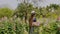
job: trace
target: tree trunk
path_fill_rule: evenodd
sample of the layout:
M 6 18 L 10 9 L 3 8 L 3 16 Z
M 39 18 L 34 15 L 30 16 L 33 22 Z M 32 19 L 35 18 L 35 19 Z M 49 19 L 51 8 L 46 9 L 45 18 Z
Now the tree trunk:
M 27 23 L 27 13 L 26 11 L 25 18 L 25 23 Z

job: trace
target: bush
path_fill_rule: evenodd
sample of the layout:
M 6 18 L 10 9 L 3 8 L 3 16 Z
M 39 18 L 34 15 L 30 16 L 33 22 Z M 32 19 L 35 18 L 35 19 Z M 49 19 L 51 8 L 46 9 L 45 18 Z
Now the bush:
M 14 11 L 8 8 L 0 8 L 0 18 L 4 16 L 9 17 L 11 17 L 13 15 Z
M 11 21 L 9 20 L 11 19 L 6 19 L 8 20 L 5 20 L 1 22 L 0 23 L 0 34 L 28 34 L 28 25 L 24 24 L 26 23 L 21 23 L 21 21 L 16 20 L 18 19 Z M 27 26 L 27 30 L 26 28 Z
M 1 22 L 0 23 L 0 34 L 28 34 L 29 32 L 29 24 L 27 24 L 23 22 L 22 21 L 17 19 L 15 20 L 10 21 L 10 19 L 6 19 L 8 20 L 5 20 Z M 59 33 L 60 34 L 58 31 L 60 31 L 60 30 L 56 30 L 58 29 L 58 25 L 60 25 L 60 24 L 55 21 L 56 22 L 50 22 L 46 25 L 42 25 L 39 27 L 37 27 L 35 28 L 33 33 L 39 32 L 37 33 L 41 34 L 54 34 Z

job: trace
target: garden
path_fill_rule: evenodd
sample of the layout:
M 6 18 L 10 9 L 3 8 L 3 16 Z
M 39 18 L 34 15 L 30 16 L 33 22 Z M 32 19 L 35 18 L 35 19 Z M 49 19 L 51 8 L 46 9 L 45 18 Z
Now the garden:
M 36 7 L 32 7 L 34 6 L 32 4 L 22 3 L 20 4 L 18 4 L 17 8 L 14 10 L 12 10 L 6 7 L 2 8 L 0 8 L 0 34 L 29 34 L 29 20 L 31 13 L 32 10 L 36 11 L 36 17 L 38 22 L 42 23 L 42 25 L 38 26 L 40 27 L 35 28 L 33 33 L 35 34 L 37 32 L 40 34 L 60 34 L 60 20 L 59 22 L 60 18 L 60 6 L 55 4 L 51 4 L 50 6 L 44 7 L 41 8 L 40 6 L 40 8 Z

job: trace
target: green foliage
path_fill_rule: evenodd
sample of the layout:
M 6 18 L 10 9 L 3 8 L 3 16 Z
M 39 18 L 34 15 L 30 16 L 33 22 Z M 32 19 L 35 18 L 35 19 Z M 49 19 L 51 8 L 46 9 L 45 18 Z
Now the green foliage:
M 2 25 L 0 25 L 0 34 L 15 34 L 13 27 L 14 26 L 13 23 L 9 22 L 11 21 L 6 20 L 1 22 L 0 23 L 2 23 Z
M 33 5 L 32 4 L 22 3 L 21 4 L 20 3 L 16 9 L 16 12 L 14 12 L 14 11 L 8 8 L 0 8 L 0 18 L 4 16 L 7 16 L 9 18 L 10 17 L 15 13 L 17 16 L 18 14 L 18 18 L 19 16 L 22 20 L 23 18 L 23 17 L 27 16 L 25 17 L 29 18 L 31 13 L 29 13 L 33 10 L 37 11 L 36 12 L 36 18 L 39 17 L 39 18 L 43 18 L 44 17 L 48 19 L 49 18 L 50 19 L 51 18 L 52 19 L 53 17 L 53 20 L 57 18 L 60 14 L 60 6 L 55 4 L 51 4 L 50 6 L 44 7 L 43 8 L 33 7 Z M 14 19 L 14 21 L 12 18 L 12 21 L 9 19 L 5 20 L 4 20 L 0 22 L 0 34 L 28 34 L 29 32 L 29 24 L 24 22 L 23 23 L 24 19 L 23 21 L 21 20 Z M 39 22 L 42 22 L 43 21 L 44 22 L 43 25 L 39 26 L 41 27 L 36 27 L 33 33 L 35 33 L 38 29 L 39 31 L 37 32 L 41 32 L 38 34 L 58 34 L 59 33 L 60 34 L 59 30 L 60 31 L 58 28 L 60 28 L 60 27 L 58 27 L 60 24 L 60 22 L 55 22 L 57 21 L 51 22 L 50 20 L 47 24 L 46 22 L 47 25 L 45 25 L 45 21 L 44 20 L 46 19 L 44 19 L 41 21 L 39 19 L 36 20 L 38 21 L 39 20 Z M 53 8 L 54 10 L 54 12 L 51 12 L 51 9 L 50 11 L 48 10 Z
M 21 19 L 25 16 L 29 17 L 28 16 L 30 15 L 27 14 L 31 14 L 30 13 L 33 9 L 33 5 L 25 3 L 20 3 L 22 4 L 18 4 L 18 6 L 16 10 L 16 11 L 18 15 Z
M 55 4 L 51 4 L 50 7 L 51 8 L 58 9 L 59 5 Z
M 29 32 L 29 24 L 27 22 L 27 24 L 23 22 L 20 22 L 22 21 L 15 19 L 17 20 L 10 21 L 9 19 L 1 22 L 0 23 L 0 34 L 28 34 Z M 58 31 L 60 31 L 60 30 L 59 30 L 58 30 L 58 26 L 60 23 L 55 21 L 53 22 L 50 21 L 47 25 L 42 25 L 39 27 L 35 27 L 35 29 L 33 33 L 36 33 L 37 32 L 41 34 L 54 34 L 58 33 Z M 44 23 L 43 22 L 43 24 L 44 24 Z M 60 34 L 60 33 L 59 33 L 59 34 Z
M 0 8 L 0 18 L 4 16 L 9 17 L 11 17 L 13 15 L 14 11 L 8 8 Z
M 28 25 L 24 23 L 20 23 L 22 22 L 17 20 L 17 19 L 12 21 L 11 22 L 9 18 L 8 20 L 3 20 L 5 21 L 0 22 L 0 34 L 27 34 L 28 32 Z M 27 30 L 26 28 L 27 26 Z
M 50 6 L 40 8 L 36 7 L 32 7 L 34 6 L 32 4 L 24 3 L 20 3 L 22 4 L 18 4 L 18 6 L 16 10 L 17 15 L 22 19 L 23 17 L 27 16 L 28 19 L 30 15 L 30 12 L 33 10 L 37 11 L 36 12 L 36 17 L 40 18 L 41 17 L 45 17 L 49 18 L 50 17 L 55 17 L 55 18 L 59 15 L 60 15 L 59 11 L 60 12 L 59 10 L 60 6 L 55 4 L 51 4 Z M 52 13 L 53 8 L 54 10 Z M 50 10 L 49 11 L 49 9 L 50 9 Z M 54 16 L 54 15 L 55 15 L 56 16 Z

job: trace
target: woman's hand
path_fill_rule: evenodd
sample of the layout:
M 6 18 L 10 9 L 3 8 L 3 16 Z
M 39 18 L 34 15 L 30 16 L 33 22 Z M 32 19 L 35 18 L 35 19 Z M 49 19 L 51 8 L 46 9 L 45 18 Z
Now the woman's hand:
M 38 22 L 34 22 L 33 21 L 32 26 L 40 26 L 40 23 Z

